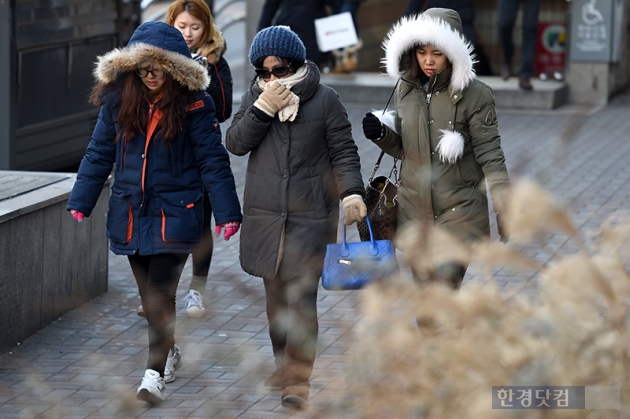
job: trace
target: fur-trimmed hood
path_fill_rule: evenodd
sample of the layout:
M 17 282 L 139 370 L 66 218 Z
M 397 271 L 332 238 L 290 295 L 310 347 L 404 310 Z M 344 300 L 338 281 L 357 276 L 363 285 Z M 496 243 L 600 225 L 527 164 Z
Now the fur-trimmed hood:
M 213 23 L 213 35 L 209 42 L 197 50 L 196 51 L 190 50 L 193 52 L 197 52 L 206 58 L 208 62 L 214 64 L 218 62 L 225 52 L 227 48 L 225 40 L 219 28 Z
M 408 70 L 410 64 L 406 57 L 410 50 L 420 45 L 430 44 L 443 52 L 452 65 L 452 73 L 450 83 L 452 92 L 461 91 L 476 77 L 473 67 L 474 62 L 473 47 L 463 36 L 461 20 L 457 12 L 451 9 L 431 8 L 421 14 L 403 18 L 390 29 L 383 42 L 382 46 L 386 54 L 383 60 L 388 75 L 397 80 Z
M 203 90 L 209 85 L 209 77 L 205 67 L 192 59 L 189 49 L 179 30 L 163 22 L 145 22 L 135 30 L 126 48 L 117 48 L 102 56 L 99 56 L 93 73 L 98 82 L 109 83 L 113 82 L 122 74 L 133 71 L 140 67 L 157 64 L 167 72 L 179 83 L 192 91 Z

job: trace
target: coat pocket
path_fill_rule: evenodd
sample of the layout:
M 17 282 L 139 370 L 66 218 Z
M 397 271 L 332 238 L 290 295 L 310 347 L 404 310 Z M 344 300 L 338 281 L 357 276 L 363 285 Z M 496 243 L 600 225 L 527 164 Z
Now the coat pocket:
M 201 191 L 174 191 L 172 192 L 163 192 L 159 193 L 161 204 L 161 218 L 162 216 L 161 230 L 162 240 L 166 242 L 171 241 L 197 241 L 201 239 L 202 235 L 203 208 L 202 197 L 203 195 Z
M 119 243 L 126 244 L 131 241 L 133 229 L 133 218 L 131 193 L 127 191 L 121 191 L 113 189 L 110 197 L 109 210 L 107 220 L 107 235 L 110 240 Z

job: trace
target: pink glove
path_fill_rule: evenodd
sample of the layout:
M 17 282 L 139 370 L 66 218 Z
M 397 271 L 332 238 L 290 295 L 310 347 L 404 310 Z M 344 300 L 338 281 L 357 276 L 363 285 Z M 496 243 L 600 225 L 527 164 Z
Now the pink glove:
M 84 218 L 85 217 L 83 213 L 79 211 L 74 210 L 70 210 L 71 215 L 79 222 L 81 222 Z
M 215 233 L 217 237 L 220 235 L 221 231 L 222 228 L 225 227 L 224 233 L 223 238 L 224 236 L 224 240 L 229 240 L 229 238 L 236 234 L 238 231 L 240 227 L 240 222 L 238 221 L 232 221 L 221 225 L 217 225 L 215 228 Z

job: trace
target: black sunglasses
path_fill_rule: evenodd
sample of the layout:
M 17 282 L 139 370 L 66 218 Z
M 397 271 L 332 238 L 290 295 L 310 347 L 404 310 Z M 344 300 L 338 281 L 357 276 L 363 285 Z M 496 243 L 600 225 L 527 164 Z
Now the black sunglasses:
M 273 70 L 269 70 L 262 68 L 255 68 L 255 72 L 257 76 L 263 79 L 269 79 L 273 75 L 277 77 L 283 77 L 291 72 L 291 68 L 288 66 L 277 67 L 272 69 Z

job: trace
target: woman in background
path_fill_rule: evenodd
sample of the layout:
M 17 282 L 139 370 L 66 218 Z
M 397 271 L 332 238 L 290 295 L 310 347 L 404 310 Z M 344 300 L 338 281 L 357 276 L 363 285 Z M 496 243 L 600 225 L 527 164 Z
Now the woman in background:
M 231 116 L 232 110 L 233 81 L 229 65 L 223 56 L 226 50 L 226 43 L 220 30 L 214 23 L 209 7 L 204 0 L 176 0 L 169 7 L 166 18 L 166 22 L 181 32 L 194 58 L 206 66 L 211 81 L 206 91 L 213 99 L 218 122 L 223 123 Z M 203 317 L 206 312 L 203 296 L 205 290 L 213 252 L 213 239 L 211 223 L 212 209 L 207 194 L 204 194 L 204 234 L 199 246 L 194 249 L 192 255 L 192 276 L 188 293 L 184 299 L 186 306 L 186 313 L 188 317 Z

